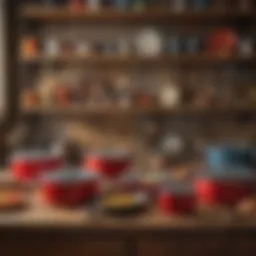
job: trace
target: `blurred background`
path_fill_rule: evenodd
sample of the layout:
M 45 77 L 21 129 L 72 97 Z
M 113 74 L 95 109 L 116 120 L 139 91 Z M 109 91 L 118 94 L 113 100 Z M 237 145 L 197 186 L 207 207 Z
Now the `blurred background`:
M 1 50 L 1 104 L 12 117 L 10 128 L 4 137 L 5 153 L 14 149 L 70 147 L 77 152 L 83 152 L 87 149 L 92 149 L 116 147 L 132 150 L 139 159 L 147 166 L 147 158 L 156 155 L 170 158 L 170 162 L 189 161 L 198 158 L 207 143 L 254 143 L 255 132 L 254 125 L 254 108 L 256 104 L 255 73 L 255 44 L 254 17 L 255 0 L 222 0 L 164 0 L 160 1 L 148 0 L 81 1 L 77 0 L 63 1 L 25 1 L 12 2 L 12 10 L 9 28 L 1 21 L 1 45 L 5 42 L 5 35 L 9 35 L 9 41 L 18 51 L 11 50 L 8 58 L 10 69 L 5 71 L 4 55 L 5 51 Z M 6 74 L 11 80 L 11 86 L 4 82 Z M 4 98 L 5 87 L 9 96 Z
M 140 255 L 168 255 L 172 249 L 177 252 L 194 250 L 192 255 L 204 254 L 219 255 L 218 251 L 239 253 L 231 255 L 256 255 L 255 242 L 251 234 L 237 233 L 230 228 L 242 223 L 242 228 L 255 230 L 256 202 L 255 191 L 256 147 L 256 71 L 255 36 L 256 0 L 7 0 L 1 0 L 0 11 L 0 156 L 2 170 L 9 170 L 0 174 L 0 210 L 15 210 L 0 218 L 0 236 L 5 223 L 17 224 L 49 225 L 49 230 L 55 225 L 72 225 L 101 228 L 120 228 L 126 230 L 131 228 L 172 231 L 183 226 L 196 233 L 202 227 L 219 227 L 220 233 L 199 234 L 200 239 L 188 233 L 162 241 L 147 237 L 136 241 L 131 238 L 131 234 L 106 239 L 96 236 L 85 241 L 87 250 L 97 251 L 99 255 L 104 255 L 109 250 L 115 251 L 112 255 L 134 255 L 133 251 L 141 249 Z M 80 240 L 71 236 L 58 236 L 53 235 L 53 240 L 46 235 L 46 245 L 58 238 L 54 248 L 62 253 L 75 249 Z M 120 222 L 107 219 L 106 215 L 129 213 L 147 211 L 142 217 Z M 30 241 L 27 252 L 44 251 L 39 249 L 40 239 L 35 244 Z M 10 237 L 9 250 L 15 250 L 13 241 L 17 242 L 16 234 Z M 209 213 L 201 212 L 201 203 L 211 207 Z M 189 218 L 170 219 L 170 215 L 185 215 Z M 82 206 L 77 211 L 73 206 Z M 85 255 L 82 248 L 79 255 Z M 251 222 L 244 221 L 248 216 Z

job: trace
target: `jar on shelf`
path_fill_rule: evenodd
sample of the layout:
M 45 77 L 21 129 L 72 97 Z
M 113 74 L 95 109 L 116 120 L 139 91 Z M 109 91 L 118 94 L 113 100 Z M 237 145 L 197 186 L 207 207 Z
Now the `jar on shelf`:
M 246 56 L 252 56 L 254 52 L 254 46 L 253 39 L 251 38 L 243 38 L 241 39 L 240 40 L 240 44 L 239 51 L 241 55 Z
M 166 45 L 167 43 L 166 49 L 167 47 L 167 52 L 170 54 L 180 54 L 182 50 L 182 42 L 181 38 L 177 35 L 172 35 L 174 36 L 170 36 L 167 40 Z
M 38 40 L 33 36 L 26 36 L 28 37 L 24 37 L 21 42 L 21 54 L 23 58 L 32 58 L 37 56 L 39 51 L 38 46 Z
M 181 92 L 178 86 L 175 84 L 171 82 L 165 82 L 161 87 L 159 91 L 158 98 L 159 103 L 162 107 L 171 108 L 179 106 L 181 102 Z
M 44 50 L 46 55 L 50 57 L 56 57 L 60 55 L 60 45 L 58 40 L 54 38 L 47 38 L 44 43 Z

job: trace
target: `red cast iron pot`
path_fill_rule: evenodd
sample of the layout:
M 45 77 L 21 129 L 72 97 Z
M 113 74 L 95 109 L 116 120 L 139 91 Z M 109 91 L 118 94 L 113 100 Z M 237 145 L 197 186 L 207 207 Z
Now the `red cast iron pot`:
M 91 171 L 102 175 L 109 178 L 114 178 L 119 176 L 125 172 L 130 167 L 131 163 L 131 159 L 130 155 L 126 152 L 117 151 L 117 152 L 106 151 L 106 152 L 93 153 L 86 157 L 84 161 L 84 166 L 87 170 L 91 170 Z
M 223 205 L 232 206 L 236 204 L 243 199 L 251 195 L 252 193 L 252 189 L 255 183 L 255 178 L 240 175 L 232 174 L 224 176 L 223 175 L 217 176 L 215 175 L 198 178 L 195 182 L 195 189 L 196 193 L 199 203 L 206 205 Z
M 63 167 L 64 163 L 62 158 L 59 156 L 43 151 L 33 151 L 31 152 L 26 152 L 17 154 L 12 157 L 10 163 L 10 168 L 13 175 L 16 180 L 22 182 L 26 182 L 33 181 L 40 177 L 43 173 L 48 172 L 52 172 L 57 170 Z
M 67 171 L 63 171 L 53 174 L 47 175 L 42 179 L 40 187 L 40 192 L 43 199 L 47 204 L 58 206 L 78 206 L 84 204 L 93 199 L 97 196 L 98 192 L 98 181 L 97 177 L 93 174 L 75 170 L 69 170 Z
M 175 185 L 175 187 L 167 189 L 161 192 L 160 193 L 158 201 L 158 207 L 160 211 L 161 212 L 165 214 L 173 214 L 177 215 L 192 214 L 195 210 L 195 197 L 193 193 L 193 191 L 191 187 L 186 185 L 178 185 L 180 186 Z

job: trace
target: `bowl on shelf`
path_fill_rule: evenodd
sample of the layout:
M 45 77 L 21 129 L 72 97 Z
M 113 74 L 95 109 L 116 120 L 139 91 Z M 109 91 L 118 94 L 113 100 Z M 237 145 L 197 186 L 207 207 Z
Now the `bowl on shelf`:
M 31 150 L 27 151 L 22 151 L 15 154 L 11 157 L 10 164 L 10 169 L 14 177 L 17 181 L 24 182 L 28 182 L 37 180 L 43 173 L 51 173 L 63 167 L 64 163 L 63 159 L 60 155 L 51 153 L 47 151 L 41 150 Z
M 84 161 L 84 165 L 85 169 L 89 170 L 95 173 L 97 173 L 105 177 L 110 178 L 114 178 L 118 177 L 127 171 L 130 167 L 132 162 L 130 153 L 126 151 L 118 150 L 104 150 L 102 151 L 94 152 L 85 157 Z
M 82 205 L 87 203 L 93 200 L 97 196 L 98 192 L 98 180 L 97 175 L 87 172 L 81 170 L 71 169 L 66 169 L 52 174 L 48 174 L 43 176 L 40 182 L 39 188 L 40 194 L 44 202 L 50 205 L 59 206 L 69 207 Z

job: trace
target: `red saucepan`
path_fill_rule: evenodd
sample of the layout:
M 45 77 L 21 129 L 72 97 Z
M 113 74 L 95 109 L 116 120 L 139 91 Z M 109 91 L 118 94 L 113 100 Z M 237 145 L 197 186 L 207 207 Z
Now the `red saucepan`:
M 34 181 L 44 173 L 52 172 L 58 170 L 63 167 L 64 163 L 63 159 L 59 155 L 53 154 L 49 152 L 43 151 L 27 151 L 19 153 L 13 155 L 10 162 L 10 168 L 13 175 L 16 180 L 21 182 L 25 182 Z
M 84 166 L 86 169 L 104 176 L 110 178 L 114 178 L 119 176 L 129 169 L 131 165 L 131 157 L 129 153 L 124 151 L 104 151 L 102 152 L 97 152 L 89 154 L 84 160 Z
M 62 171 L 51 174 L 45 175 L 42 179 L 39 187 L 40 193 L 44 201 L 48 204 L 58 206 L 76 206 L 85 204 L 93 199 L 97 196 L 98 190 L 98 180 L 96 175 L 91 173 L 80 171 L 82 170 L 73 170 L 71 169 L 69 170 Z

